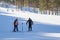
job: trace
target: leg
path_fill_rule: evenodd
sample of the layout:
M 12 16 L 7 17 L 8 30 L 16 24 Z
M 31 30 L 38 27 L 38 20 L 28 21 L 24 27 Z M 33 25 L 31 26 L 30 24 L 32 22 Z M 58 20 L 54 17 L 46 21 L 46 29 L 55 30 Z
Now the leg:
M 15 31 L 15 26 L 14 29 L 13 31 Z
M 18 32 L 18 27 L 16 27 L 16 28 Z
M 14 24 L 14 30 L 13 31 L 15 32 L 17 28 L 16 24 L 15 26 Z
M 18 26 L 16 25 L 15 29 L 16 27 L 16 31 L 18 31 Z
M 30 27 L 28 27 L 28 31 L 30 31 Z
M 32 27 L 30 27 L 30 31 L 32 31 Z
M 32 26 L 30 24 L 30 31 L 32 31 Z

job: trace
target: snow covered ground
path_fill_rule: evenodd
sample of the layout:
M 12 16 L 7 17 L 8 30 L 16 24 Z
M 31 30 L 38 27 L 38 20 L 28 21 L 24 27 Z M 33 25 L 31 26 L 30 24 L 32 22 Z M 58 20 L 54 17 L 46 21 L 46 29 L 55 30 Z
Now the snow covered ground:
M 0 7 L 0 40 L 60 40 L 60 16 L 50 15 L 45 15 L 37 14 L 29 12 L 19 10 L 13 9 L 14 10 L 12 13 L 12 9 L 9 8 L 9 10 L 7 11 L 8 8 L 7 8 Z M 33 27 L 33 31 L 29 32 L 27 32 L 28 30 L 28 25 L 26 25 L 26 21 L 29 19 L 27 18 L 31 18 L 34 22 L 33 26 L 31 27 Z M 13 23 L 16 17 L 17 18 L 18 18 L 19 23 L 18 28 L 19 28 L 19 32 L 12 32 L 13 28 Z M 22 29 L 22 22 L 23 24 L 23 32 Z

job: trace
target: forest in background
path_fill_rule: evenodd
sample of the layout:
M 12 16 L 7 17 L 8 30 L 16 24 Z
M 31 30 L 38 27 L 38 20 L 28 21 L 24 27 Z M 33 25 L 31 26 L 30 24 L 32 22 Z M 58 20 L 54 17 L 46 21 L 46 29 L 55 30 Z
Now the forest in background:
M 42 15 L 45 11 L 47 15 L 48 14 L 51 15 L 49 14 L 55 15 L 53 14 L 58 15 L 58 12 L 60 12 L 60 0 L 0 0 L 1 1 L 3 1 L 9 4 L 12 4 L 18 6 L 18 8 L 23 6 L 26 7 L 39 8 L 39 9 L 41 12 Z M 49 13 L 46 12 L 49 11 Z M 51 12 L 53 13 L 50 13 Z

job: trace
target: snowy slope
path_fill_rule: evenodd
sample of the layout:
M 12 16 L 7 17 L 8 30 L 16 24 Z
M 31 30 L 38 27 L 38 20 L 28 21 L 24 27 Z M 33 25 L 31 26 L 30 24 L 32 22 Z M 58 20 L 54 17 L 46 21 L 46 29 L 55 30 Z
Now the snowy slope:
M 19 11 L 21 10 L 17 11 L 15 8 L 14 10 L 13 8 L 14 12 L 12 12 L 12 9 L 7 10 L 9 11 L 6 10 L 9 8 L 6 8 L 0 7 L 0 40 L 60 40 L 60 18 L 59 20 L 60 16 L 50 15 L 44 15 L 32 13 L 23 11 Z M 33 31 L 31 32 L 27 32 L 28 30 L 28 25 L 26 25 L 26 21 L 27 21 L 29 17 L 34 21 L 33 27 Z M 13 28 L 13 23 L 15 18 L 18 18 L 19 23 L 18 28 L 19 28 L 19 32 L 12 32 Z M 22 21 L 23 23 L 23 32 L 22 29 Z
M 33 29 L 33 31 L 31 32 L 26 32 L 28 31 L 28 27 L 25 23 L 26 21 L 20 18 L 18 18 L 19 22 L 18 29 L 19 27 L 19 32 L 12 32 L 13 28 L 13 22 L 16 17 L 6 16 L 2 15 L 4 16 L 0 15 L 0 40 L 60 40 L 60 26 L 58 25 L 53 25 L 40 23 L 34 22 Z M 22 20 L 24 22 L 23 27 L 23 32 L 22 29 Z
M 14 9 L 14 12 L 11 11 L 11 9 L 7 9 L 9 10 L 8 13 L 6 7 L 5 9 L 4 7 L 2 12 L 2 8 L 0 6 L 1 15 L 11 16 L 16 17 L 23 18 L 27 20 L 29 18 L 31 18 L 33 21 L 45 23 L 49 24 L 47 23 L 52 24 L 60 25 L 60 16 L 52 15 L 42 15 L 44 14 L 40 15 L 42 14 L 37 14 L 28 12 L 22 11 L 18 11 Z M 1 13 L 3 12 L 4 14 Z

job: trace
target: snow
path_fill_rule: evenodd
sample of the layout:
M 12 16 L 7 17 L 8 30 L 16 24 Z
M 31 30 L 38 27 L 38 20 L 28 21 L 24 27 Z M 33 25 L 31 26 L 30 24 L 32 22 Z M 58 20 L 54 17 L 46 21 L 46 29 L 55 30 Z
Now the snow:
M 38 14 L 26 11 L 24 11 L 13 9 L 14 10 L 12 13 L 12 8 L 9 8 L 0 7 L 0 40 L 60 40 L 60 16 L 52 15 L 48 15 Z M 28 25 L 26 25 L 26 20 L 27 22 L 28 18 L 31 18 L 34 22 L 33 26 L 31 27 L 33 27 L 33 31 L 29 32 L 27 32 L 28 30 Z M 16 18 L 18 18 L 19 24 L 18 26 L 19 32 L 12 32 L 13 28 L 13 23 Z M 23 24 L 23 32 L 22 29 L 22 22 Z M 8 9 L 8 12 L 7 10 Z
M 8 9 L 3 8 L 3 9 L 6 14 L 2 14 L 1 12 L 1 15 L 4 15 L 16 17 L 27 19 L 30 18 L 34 21 L 46 23 L 49 24 L 47 23 L 52 24 L 60 25 L 60 18 L 59 20 L 60 16 L 52 15 L 42 15 L 44 14 L 40 15 L 42 14 L 37 14 L 28 12 L 22 11 L 16 11 L 15 9 L 13 13 L 10 8 L 8 12 L 6 10 Z M 1 8 L 0 7 L 0 9 L 1 9 Z M 2 10 L 2 12 L 3 12 L 3 11 Z

